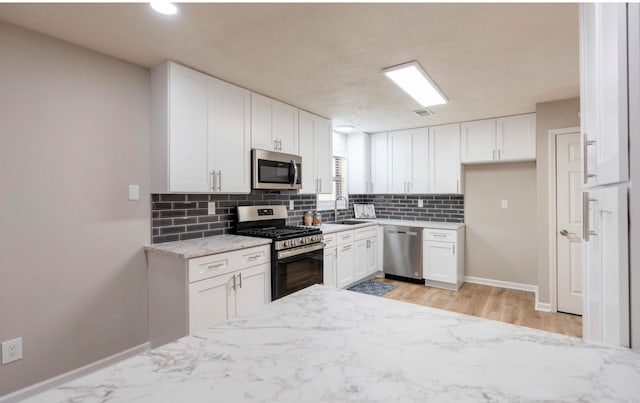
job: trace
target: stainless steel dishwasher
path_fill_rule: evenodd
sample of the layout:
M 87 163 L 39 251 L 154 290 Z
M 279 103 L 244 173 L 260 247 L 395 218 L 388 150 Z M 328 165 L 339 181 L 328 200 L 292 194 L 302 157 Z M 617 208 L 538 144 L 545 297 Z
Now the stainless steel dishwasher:
M 384 250 L 383 269 L 386 275 L 397 276 L 422 282 L 423 281 L 422 254 L 422 228 L 404 226 L 386 225 L 384 228 Z

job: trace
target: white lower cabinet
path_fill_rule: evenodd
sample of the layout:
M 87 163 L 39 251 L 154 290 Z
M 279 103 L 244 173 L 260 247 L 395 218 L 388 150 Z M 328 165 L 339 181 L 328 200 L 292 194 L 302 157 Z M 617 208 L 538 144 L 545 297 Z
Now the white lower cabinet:
M 378 264 L 379 256 L 378 226 L 374 225 L 354 230 L 341 231 L 333 234 L 325 235 L 324 276 L 324 284 L 344 288 L 354 284 L 376 273 L 379 269 Z
M 149 335 L 151 346 L 156 347 L 199 330 L 221 323 L 229 319 L 254 313 L 271 300 L 271 281 L 270 246 L 266 245 L 190 259 L 184 259 L 169 255 L 151 252 L 147 253 L 149 288 Z
M 463 284 L 464 266 L 464 229 L 462 227 L 456 230 L 447 230 L 423 229 L 423 276 L 426 285 L 457 290 Z

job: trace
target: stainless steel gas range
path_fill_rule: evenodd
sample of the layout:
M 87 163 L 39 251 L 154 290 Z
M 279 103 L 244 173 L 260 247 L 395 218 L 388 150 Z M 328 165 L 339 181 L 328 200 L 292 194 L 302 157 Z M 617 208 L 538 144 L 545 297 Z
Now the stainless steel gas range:
M 322 231 L 318 228 L 290 226 L 286 226 L 287 211 L 285 206 L 275 205 L 273 206 L 238 206 L 238 215 L 237 234 L 241 235 L 268 238 L 273 240 L 271 252 L 271 279 L 272 301 L 314 284 L 323 284 L 323 265 L 324 247 Z

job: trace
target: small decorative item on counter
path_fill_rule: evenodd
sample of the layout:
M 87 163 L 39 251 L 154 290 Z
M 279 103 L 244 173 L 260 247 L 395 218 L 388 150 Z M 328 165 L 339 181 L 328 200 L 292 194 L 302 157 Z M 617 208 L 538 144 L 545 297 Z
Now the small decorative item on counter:
M 311 211 L 309 211 L 304 214 L 303 221 L 305 226 L 311 226 L 313 223 L 313 212 Z
M 316 212 L 313 216 L 313 225 L 314 225 L 318 226 L 322 224 L 322 217 L 320 213 Z

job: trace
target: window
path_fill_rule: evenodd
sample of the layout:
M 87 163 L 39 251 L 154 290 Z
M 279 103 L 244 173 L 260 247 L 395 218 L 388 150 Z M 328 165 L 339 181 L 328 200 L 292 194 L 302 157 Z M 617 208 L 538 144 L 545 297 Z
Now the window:
M 317 194 L 317 210 L 328 210 L 333 209 L 336 197 L 341 196 L 348 197 L 346 174 L 346 158 L 342 157 L 337 157 L 333 156 L 333 185 L 331 194 Z M 338 209 L 345 209 L 346 205 L 345 201 L 341 199 L 338 203 Z

